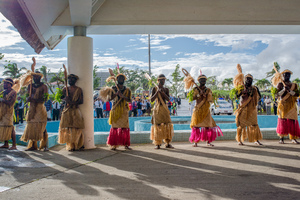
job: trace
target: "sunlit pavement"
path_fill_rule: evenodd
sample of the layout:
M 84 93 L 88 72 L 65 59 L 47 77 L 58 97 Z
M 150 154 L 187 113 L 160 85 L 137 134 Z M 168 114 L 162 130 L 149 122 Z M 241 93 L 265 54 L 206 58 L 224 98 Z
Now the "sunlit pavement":
M 299 199 L 300 191 L 300 145 L 292 144 L 289 140 L 283 145 L 278 144 L 278 141 L 262 140 L 263 146 L 257 146 L 252 143 L 245 142 L 245 146 L 238 146 L 235 141 L 216 141 L 214 147 L 207 147 L 204 143 L 200 143 L 198 147 L 194 147 L 189 143 L 173 143 L 175 149 L 167 149 L 163 147 L 159 150 L 155 150 L 153 145 L 149 144 L 141 145 L 132 145 L 133 150 L 124 150 L 123 146 L 116 151 L 111 151 L 107 146 L 99 146 L 95 149 L 78 152 L 67 152 L 63 146 L 56 146 L 48 152 L 37 151 L 33 152 L 25 152 L 23 147 L 18 146 L 19 151 L 9 151 L 5 149 L 0 149 L 0 170 L 1 174 L 0 181 L 0 199 L 27 199 L 31 198 L 46 199 L 170 199 Z

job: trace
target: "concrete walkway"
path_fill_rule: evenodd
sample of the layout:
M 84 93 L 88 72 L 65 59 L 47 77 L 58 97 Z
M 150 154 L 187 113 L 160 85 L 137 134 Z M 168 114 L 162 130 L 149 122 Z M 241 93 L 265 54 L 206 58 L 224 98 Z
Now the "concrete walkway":
M 33 152 L 24 152 L 25 147 L 19 146 L 19 151 L 10 151 L 0 148 L 0 184 L 1 188 L 0 199 L 140 199 L 250 199 L 300 199 L 300 145 L 291 144 L 289 140 L 285 145 L 279 145 L 277 141 L 263 140 L 264 146 L 258 146 L 246 142 L 246 146 L 239 146 L 233 141 L 214 141 L 215 147 L 206 147 L 203 142 L 196 148 L 187 143 L 173 143 L 175 149 L 167 149 L 155 150 L 153 145 L 148 144 L 142 145 L 132 145 L 133 151 L 125 151 L 123 147 L 116 151 L 112 151 L 104 146 L 99 146 L 95 149 L 81 152 L 67 152 L 63 146 L 56 146 L 48 152 L 37 151 Z

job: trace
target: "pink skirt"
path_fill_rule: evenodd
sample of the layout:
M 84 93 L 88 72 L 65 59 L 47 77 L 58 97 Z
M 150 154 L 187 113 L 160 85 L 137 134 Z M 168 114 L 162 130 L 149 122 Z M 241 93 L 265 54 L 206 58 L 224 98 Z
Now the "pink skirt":
M 280 135 L 286 135 L 291 134 L 289 135 L 300 137 L 300 129 L 298 120 L 286 119 L 284 119 L 278 118 L 277 128 L 276 132 Z
M 110 131 L 109 135 L 107 139 L 107 144 L 111 146 L 117 146 L 121 145 L 126 146 L 130 146 L 130 129 L 128 128 L 111 128 Z
M 219 136 L 223 136 L 223 134 L 220 128 L 218 126 L 216 127 L 211 128 L 209 127 L 200 127 L 202 128 L 197 127 L 193 127 L 192 130 L 191 135 L 189 139 L 191 143 L 197 143 L 201 140 L 202 141 L 208 141 L 209 143 L 213 141 Z

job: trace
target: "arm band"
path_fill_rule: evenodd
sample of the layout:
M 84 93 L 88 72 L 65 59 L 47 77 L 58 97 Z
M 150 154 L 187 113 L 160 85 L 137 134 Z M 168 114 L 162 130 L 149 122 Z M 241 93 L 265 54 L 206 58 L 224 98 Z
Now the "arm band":
M 279 94 L 277 95 L 281 95 L 279 96 L 283 95 L 284 91 L 285 93 L 285 89 L 283 89 L 277 93 Z
M 295 92 L 293 91 L 289 91 L 289 92 L 293 97 L 295 94 Z

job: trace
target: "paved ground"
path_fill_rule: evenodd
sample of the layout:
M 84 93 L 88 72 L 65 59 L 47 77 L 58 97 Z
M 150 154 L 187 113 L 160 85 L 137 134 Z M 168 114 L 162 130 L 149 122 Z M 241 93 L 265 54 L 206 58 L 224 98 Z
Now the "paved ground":
M 239 146 L 233 141 L 224 141 L 214 142 L 215 148 L 207 147 L 202 143 L 196 148 L 187 143 L 174 143 L 175 149 L 166 149 L 156 150 L 149 144 L 132 146 L 134 150 L 126 151 L 122 148 L 114 152 L 103 146 L 99 146 L 95 149 L 81 152 L 67 152 L 63 146 L 56 146 L 48 152 L 25 152 L 23 147 L 19 147 L 20 151 L 8 151 L 0 148 L 0 184 L 1 188 L 0 199 L 28 199 L 32 198 L 45 199 L 172 199 L 300 199 L 300 145 L 291 144 L 279 145 L 277 141 L 264 140 L 264 146 L 257 146 L 248 143 L 244 146 Z

